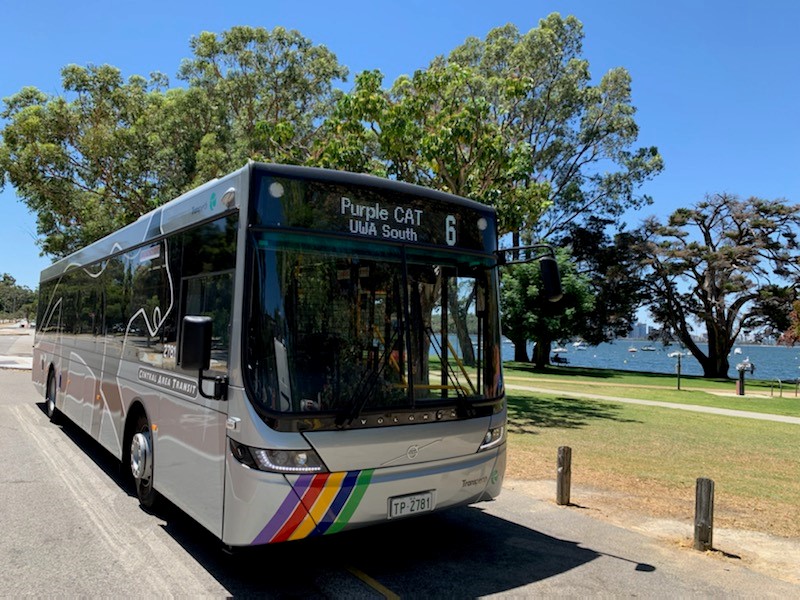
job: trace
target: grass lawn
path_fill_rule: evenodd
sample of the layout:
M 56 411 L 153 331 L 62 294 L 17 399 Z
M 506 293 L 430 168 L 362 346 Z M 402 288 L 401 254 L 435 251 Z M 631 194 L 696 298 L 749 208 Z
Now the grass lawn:
M 736 382 L 732 380 L 707 380 L 700 377 L 681 377 L 681 390 L 677 390 L 677 377 L 672 375 L 564 367 L 549 367 L 543 371 L 515 363 L 505 363 L 504 368 L 505 381 L 509 384 L 526 384 L 566 391 L 587 392 L 604 395 L 696 405 L 800 417 L 800 390 L 793 384 L 778 388 L 774 382 L 748 379 L 745 383 L 745 396 L 736 396 Z
M 561 390 L 556 394 L 509 390 L 509 460 L 507 478 L 555 480 L 557 447 L 569 446 L 573 449 L 572 478 L 574 488 L 583 486 L 603 492 L 609 508 L 638 511 L 651 516 L 693 521 L 695 485 L 698 476 L 715 480 L 715 525 L 756 530 L 787 537 L 800 537 L 800 425 L 787 424 L 572 397 L 569 392 L 588 391 L 598 394 L 750 410 L 781 414 L 800 415 L 800 399 L 784 394 L 784 398 L 746 398 L 714 395 L 714 391 L 730 390 L 734 383 L 685 379 L 687 389 L 674 390 L 675 378 L 623 372 L 583 373 L 570 374 L 571 369 L 549 369 L 542 373 L 506 367 L 506 382 L 524 384 Z M 573 501 L 581 505 L 581 500 L 573 494 Z

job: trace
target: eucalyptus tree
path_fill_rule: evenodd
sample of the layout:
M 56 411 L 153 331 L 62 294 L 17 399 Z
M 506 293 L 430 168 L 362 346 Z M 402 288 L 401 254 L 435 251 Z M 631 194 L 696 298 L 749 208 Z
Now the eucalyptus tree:
M 800 207 L 781 200 L 766 200 L 754 197 L 743 200 L 731 194 L 712 194 L 692 207 L 677 209 L 664 224 L 653 218 L 647 220 L 641 230 L 644 240 L 641 247 L 648 273 L 647 279 L 652 315 L 657 322 L 672 330 L 702 366 L 705 378 L 724 378 L 728 376 L 729 364 L 728 356 L 737 338 L 744 330 L 763 324 L 773 307 L 790 304 L 794 293 L 786 289 L 796 286 L 798 271 L 797 229 L 800 224 Z M 705 333 L 709 350 L 705 353 L 696 341 L 698 333 Z
M 236 26 L 219 34 L 204 31 L 190 40 L 193 57 L 183 61 L 178 76 L 192 88 L 206 93 L 215 125 L 205 137 L 203 155 L 197 170 L 207 176 L 215 170 L 226 172 L 242 166 L 248 159 L 299 164 L 308 162 L 310 150 L 318 136 L 319 125 L 328 115 L 336 98 L 335 84 L 346 79 L 348 69 L 339 64 L 335 54 L 323 45 L 316 45 L 297 31 L 279 27 L 269 30 L 258 27 Z
M 565 229 L 568 224 L 595 213 L 615 218 L 629 208 L 645 205 L 651 199 L 637 193 L 640 185 L 661 171 L 663 162 L 656 148 L 633 148 L 638 135 L 630 93 L 630 76 L 623 68 L 612 69 L 593 85 L 582 51 L 583 28 L 577 18 L 552 14 L 524 35 L 513 24 L 491 30 L 484 40 L 471 37 L 445 57 L 436 57 L 427 68 L 397 79 L 388 91 L 378 70 L 357 74 L 354 89 L 340 100 L 326 126 L 326 136 L 316 147 L 315 159 L 328 166 L 372 169 L 400 179 L 477 199 L 498 207 L 502 232 L 544 239 Z
M 36 214 L 43 253 L 59 257 L 95 240 L 192 187 L 245 164 L 248 159 L 306 163 L 309 149 L 335 95 L 333 84 L 348 72 L 324 46 L 315 45 L 294 30 L 235 27 L 219 35 L 205 31 L 190 41 L 194 56 L 182 63 L 179 76 L 188 82 L 188 87 L 170 89 L 166 76 L 156 72 L 148 79 L 134 75 L 125 81 L 116 67 L 67 65 L 62 71 L 62 93 L 51 95 L 29 86 L 7 99 L 0 115 L 5 121 L 0 144 L 0 185 L 11 184 L 22 201 Z
M 171 156 L 161 151 L 163 145 L 157 133 L 167 80 L 156 72 L 149 80 L 135 75 L 124 82 L 119 70 L 108 65 L 83 67 L 70 64 L 62 70 L 63 95 L 48 95 L 34 87 L 27 87 L 5 100 L 5 106 L 0 115 L 6 121 L 0 145 L 0 184 L 11 183 L 20 198 L 36 216 L 44 253 L 62 256 L 128 222 L 154 207 L 162 195 L 170 193 L 177 183 L 172 176 Z

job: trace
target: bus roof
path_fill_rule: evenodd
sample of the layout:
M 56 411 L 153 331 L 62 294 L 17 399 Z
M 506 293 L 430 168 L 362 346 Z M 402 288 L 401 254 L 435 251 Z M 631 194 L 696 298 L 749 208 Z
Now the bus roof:
M 496 212 L 494 208 L 467 198 L 427 187 L 377 176 L 368 174 L 312 167 L 263 163 L 251 163 L 255 169 L 279 176 L 302 179 L 312 179 L 318 181 L 386 190 L 401 194 L 420 196 L 444 203 L 463 207 L 472 210 Z

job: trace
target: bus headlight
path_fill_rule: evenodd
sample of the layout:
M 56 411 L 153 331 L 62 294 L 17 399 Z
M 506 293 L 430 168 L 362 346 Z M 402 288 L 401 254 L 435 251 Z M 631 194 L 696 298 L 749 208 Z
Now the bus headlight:
M 506 430 L 505 426 L 498 426 L 488 430 L 480 447 L 479 446 L 479 451 L 485 451 L 500 445 L 506 441 Z
M 273 450 L 254 448 L 238 443 L 231 439 L 230 444 L 231 453 L 238 461 L 248 467 L 264 471 L 284 473 L 317 473 L 327 471 L 323 463 L 317 453 L 311 449 L 297 450 Z

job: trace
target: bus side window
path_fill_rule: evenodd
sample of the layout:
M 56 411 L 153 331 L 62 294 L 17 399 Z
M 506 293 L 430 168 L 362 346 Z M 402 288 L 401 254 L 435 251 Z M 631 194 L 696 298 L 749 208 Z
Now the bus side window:
M 183 310 L 181 312 L 181 320 L 185 315 L 200 316 L 209 316 L 212 320 L 212 335 L 211 370 L 227 371 L 228 356 L 230 343 L 233 282 L 233 270 L 219 273 L 203 274 L 184 279 L 182 283 Z

